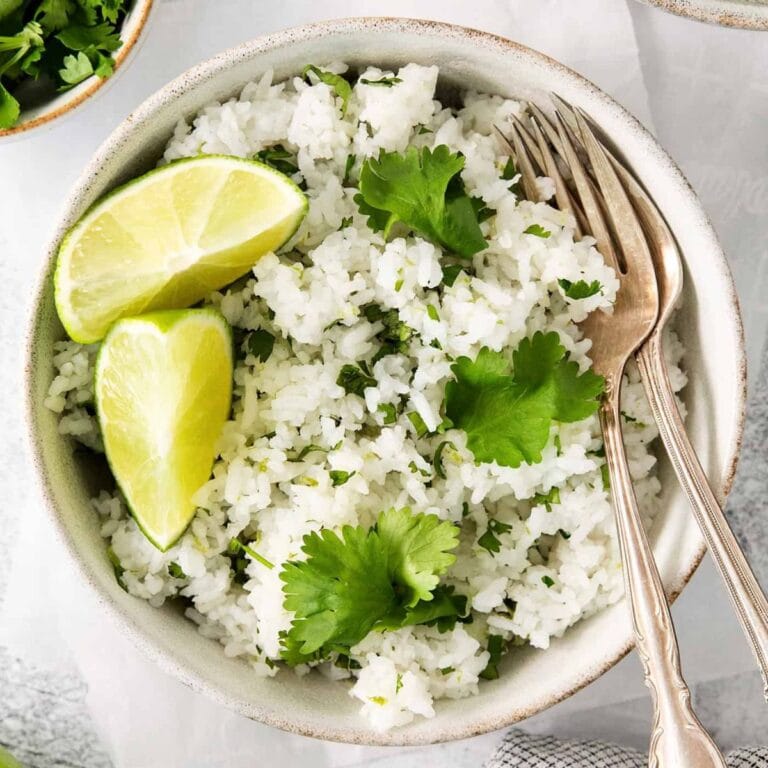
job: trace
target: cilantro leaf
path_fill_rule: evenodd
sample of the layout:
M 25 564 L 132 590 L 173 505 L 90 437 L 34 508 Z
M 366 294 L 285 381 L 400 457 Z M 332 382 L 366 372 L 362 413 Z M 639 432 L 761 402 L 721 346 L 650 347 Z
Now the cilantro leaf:
M 344 526 L 340 536 L 328 529 L 305 536 L 302 550 L 307 557 L 304 561 L 286 563 L 280 576 L 284 584 L 284 608 L 295 613 L 292 626 L 282 639 L 282 657 L 290 664 L 302 663 L 313 658 L 324 658 L 334 652 L 345 653 L 375 628 L 384 629 L 422 621 L 435 621 L 458 611 L 461 601 L 451 600 L 448 606 L 442 593 L 434 607 L 421 606 L 422 602 L 431 602 L 439 577 L 456 559 L 449 552 L 458 545 L 458 527 L 433 515 L 413 514 L 408 508 L 381 513 L 375 527 L 369 530 L 359 527 Z
M 0 81 L 0 129 L 6 129 L 12 127 L 16 122 L 20 113 L 20 107 L 19 103 L 3 85 Z
M 376 338 L 382 345 L 372 360 L 373 365 L 383 357 L 393 354 L 404 354 L 408 352 L 410 338 L 413 336 L 414 330 L 401 320 L 397 309 L 383 310 L 378 304 L 369 304 L 362 307 L 363 315 L 371 322 L 381 322 L 384 328 L 376 334 Z
M 351 472 L 343 470 L 330 470 L 329 475 L 332 483 L 332 487 L 337 487 L 345 484 L 357 472 L 353 471 Z
M 272 353 L 275 342 L 275 337 L 270 333 L 263 329 L 257 329 L 248 335 L 247 342 L 247 346 L 248 352 L 262 362 L 268 360 Z
M 114 52 L 122 45 L 120 38 L 113 25 L 106 23 L 91 26 L 79 25 L 70 25 L 54 36 L 67 48 L 74 51 L 82 51 L 88 53 L 93 51 Z
M 407 626 L 424 624 L 429 625 L 437 625 L 440 631 L 444 632 L 453 629 L 457 620 L 465 616 L 467 612 L 467 598 L 463 595 L 454 594 L 454 587 L 440 585 L 433 591 L 431 601 L 419 601 L 413 608 L 409 608 L 399 613 L 395 613 L 381 620 L 376 626 L 376 630 L 394 630 Z
M 299 171 L 295 154 L 288 150 L 281 144 L 277 144 L 260 151 L 256 153 L 255 158 L 260 161 L 289 176 Z
M 383 152 L 376 158 L 367 158 L 361 167 L 359 184 L 360 192 L 355 198 L 361 213 L 368 216 L 368 225 L 376 231 L 383 231 L 386 238 L 395 223 L 400 222 L 429 239 L 464 257 L 470 257 L 487 246 L 479 226 L 476 206 L 464 190 L 459 174 L 464 166 L 464 159 L 459 153 L 452 153 L 446 145 L 440 145 L 434 149 L 410 147 L 405 153 Z
M 495 519 L 489 519 L 485 533 L 478 539 L 478 545 L 487 550 L 492 556 L 500 551 L 501 547 L 501 542 L 497 535 L 508 532 L 513 529 L 511 526 Z
M 551 237 L 551 232 L 538 224 L 533 224 L 524 230 L 524 234 L 528 234 L 536 236 L 545 239 Z
M 342 100 L 342 106 L 341 110 L 342 116 L 346 115 L 349 99 L 352 93 L 352 88 L 349 82 L 342 76 L 329 71 L 323 70 L 316 66 L 311 64 L 304 67 L 302 71 L 302 78 L 308 78 L 309 72 L 317 77 L 319 81 L 329 86 Z
M 438 584 L 440 574 L 444 573 L 455 560 L 455 556 L 449 553 L 458 545 L 458 530 L 455 525 L 442 521 L 435 515 L 413 515 L 409 508 L 392 509 L 381 514 L 377 523 L 377 533 L 388 553 L 388 564 L 397 583 L 406 586 L 410 595 L 405 607 L 414 607 L 419 600 L 432 600 L 431 592 Z
M 480 677 L 486 680 L 493 680 L 499 677 L 498 665 L 505 650 L 505 643 L 503 637 L 499 635 L 489 635 L 487 649 L 490 656 L 488 663 L 485 669 L 480 673 Z
M 538 332 L 530 339 L 524 339 L 513 354 L 513 375 L 508 374 L 509 364 L 502 354 L 483 347 L 474 361 L 467 357 L 458 358 L 451 368 L 457 379 L 446 385 L 446 414 L 456 427 L 467 432 L 467 445 L 478 462 L 496 462 L 502 466 L 519 467 L 523 462 L 533 464 L 541 461 L 541 452 L 548 440 L 550 428 L 554 421 L 567 422 L 579 421 L 596 412 L 604 385 L 604 379 L 590 371 L 580 374 L 578 364 L 569 360 L 556 332 L 544 333 Z
M 94 69 L 87 55 L 81 51 L 74 55 L 69 55 L 63 58 L 63 66 L 59 71 L 59 75 L 61 79 L 65 84 L 64 88 L 70 87 L 78 84 L 94 74 Z
M 602 286 L 600 282 L 596 280 L 589 283 L 582 279 L 575 282 L 565 279 L 559 279 L 558 284 L 563 291 L 566 297 L 574 300 L 578 300 L 590 297 L 601 292 Z
M 366 388 L 376 386 L 377 383 L 375 379 L 364 371 L 359 366 L 348 364 L 342 367 L 335 383 L 344 389 L 347 394 L 355 394 L 364 398 L 364 392 Z
M 66 27 L 69 22 L 70 16 L 75 12 L 76 6 L 74 0 L 42 0 L 35 13 L 35 18 L 41 25 L 46 32 L 56 32 Z

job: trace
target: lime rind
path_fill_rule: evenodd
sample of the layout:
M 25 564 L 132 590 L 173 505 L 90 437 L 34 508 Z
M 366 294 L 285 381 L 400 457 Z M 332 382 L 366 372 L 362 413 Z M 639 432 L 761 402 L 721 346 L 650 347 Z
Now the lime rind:
M 227 389 L 226 408 L 221 419 L 222 428 L 230 413 L 232 398 L 232 372 L 234 364 L 234 342 L 231 328 L 225 318 L 217 309 L 206 307 L 198 309 L 163 310 L 132 318 L 124 318 L 116 322 L 110 329 L 97 354 L 94 376 L 94 401 L 104 441 L 106 459 L 131 515 L 137 526 L 150 543 L 160 551 L 165 552 L 172 548 L 187 530 L 197 511 L 191 500 L 186 510 L 179 514 L 179 522 L 169 530 L 159 531 L 146 520 L 147 516 L 126 483 L 121 480 L 122 470 L 110 455 L 109 425 L 104 423 L 103 416 L 101 383 L 104 379 L 103 372 L 108 365 L 112 339 L 124 332 L 127 325 L 134 327 L 138 333 L 142 330 L 163 335 L 178 330 L 178 325 L 190 322 L 199 329 L 201 322 L 213 324 L 221 333 L 224 343 L 222 348 L 229 365 L 228 369 L 220 369 L 221 379 Z M 215 460 L 215 446 L 211 446 L 210 466 L 200 484 L 204 484 L 210 476 Z
M 293 201 L 294 207 L 286 207 L 286 215 L 276 220 L 271 226 L 258 233 L 260 238 L 270 231 L 285 226 L 285 232 L 280 242 L 271 249 L 277 251 L 295 235 L 308 210 L 308 200 L 303 192 L 293 180 L 263 162 L 228 155 L 212 154 L 180 159 L 151 171 L 116 188 L 92 205 L 86 212 L 65 234 L 59 247 L 54 277 L 54 299 L 59 317 L 68 335 L 75 341 L 85 344 L 93 343 L 102 339 L 109 325 L 96 331 L 89 327 L 73 307 L 70 298 L 74 283 L 69 272 L 73 243 L 77 243 L 95 219 L 117 203 L 127 193 L 135 194 L 139 185 L 150 186 L 161 176 L 176 173 L 191 165 L 221 167 L 222 163 L 230 167 L 232 171 L 245 169 L 272 177 L 285 193 L 285 199 Z M 237 247 L 243 243 L 233 242 L 217 251 L 222 253 Z M 152 306 L 151 311 L 175 308 L 179 306 Z M 262 252 L 253 255 L 253 264 L 262 256 Z M 185 271 L 169 275 L 168 282 Z M 212 254 L 200 254 L 202 259 Z M 246 274 L 248 266 L 240 273 Z M 224 287 L 226 283 L 210 290 Z M 121 314 L 112 320 L 120 319 Z M 200 295 L 197 301 L 205 297 Z M 135 311 L 127 314 L 139 314 Z

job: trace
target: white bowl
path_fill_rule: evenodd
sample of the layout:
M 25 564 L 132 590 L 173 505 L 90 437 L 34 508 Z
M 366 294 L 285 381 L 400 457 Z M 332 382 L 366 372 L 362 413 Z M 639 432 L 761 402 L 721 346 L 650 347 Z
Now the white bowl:
M 639 0 L 643 3 L 656 6 L 674 14 L 718 25 L 755 30 L 768 30 L 768 2 L 764 0 Z
M 54 94 L 51 98 L 40 104 L 23 110 L 17 123 L 11 128 L 0 130 L 0 141 L 24 136 L 41 127 L 50 125 L 53 121 L 68 115 L 97 92 L 103 92 L 105 86 L 112 83 L 117 76 L 123 71 L 138 49 L 153 6 L 153 0 L 134 0 L 133 4 L 128 12 L 120 29 L 121 46 L 114 54 L 114 73 L 108 78 L 91 77 L 74 87 L 63 92 Z
M 478 697 L 437 703 L 436 716 L 381 735 L 363 721 L 345 686 L 316 675 L 299 678 L 288 670 L 269 680 L 256 677 L 243 661 L 226 658 L 218 644 L 201 636 L 193 625 L 171 606 L 158 610 L 120 590 L 88 500 L 99 484 L 95 464 L 73 453 L 71 442 L 57 433 L 57 417 L 42 405 L 52 377 L 52 344 L 64 336 L 53 303 L 52 274 L 57 244 L 64 231 L 102 194 L 155 164 L 179 117 L 191 117 L 209 101 L 228 98 L 270 67 L 279 79 L 298 73 L 305 64 L 342 60 L 355 64 L 399 65 L 411 61 L 440 66 L 443 83 L 545 102 L 552 90 L 590 113 L 614 141 L 658 202 L 679 242 L 687 265 L 685 300 L 678 325 L 688 351 L 685 364 L 691 381 L 686 389 L 691 437 L 719 497 L 723 500 L 732 482 L 741 437 L 745 395 L 745 359 L 740 316 L 731 276 L 717 239 L 690 187 L 672 161 L 637 121 L 588 81 L 549 58 L 500 37 L 455 26 L 415 20 L 357 18 L 302 27 L 255 40 L 197 66 L 154 95 L 122 123 L 98 151 L 70 195 L 50 245 L 29 329 L 28 414 L 33 454 L 53 525 L 58 529 L 85 582 L 96 592 L 107 615 L 164 669 L 237 712 L 280 728 L 326 739 L 368 744 L 423 744 L 466 737 L 509 725 L 560 701 L 605 672 L 631 648 L 632 636 L 626 605 L 618 604 L 577 625 L 546 652 L 524 649 L 505 659 L 500 679 L 481 684 Z M 702 540 L 667 465 L 662 462 L 662 508 L 653 530 L 654 547 L 667 589 L 674 596 L 682 589 L 704 554 Z

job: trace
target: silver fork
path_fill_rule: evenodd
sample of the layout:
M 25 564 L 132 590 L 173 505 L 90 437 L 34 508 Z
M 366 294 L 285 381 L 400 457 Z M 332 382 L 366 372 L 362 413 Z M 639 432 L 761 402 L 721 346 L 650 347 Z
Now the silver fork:
M 723 757 L 693 711 L 688 688 L 681 673 L 679 652 L 669 608 L 640 516 L 626 460 L 620 421 L 620 394 L 622 378 L 627 361 L 651 333 L 658 319 L 659 297 L 652 259 L 643 231 L 628 198 L 604 150 L 586 125 L 582 126 L 585 152 L 596 180 L 592 183 L 571 139 L 571 132 L 559 115 L 556 150 L 567 167 L 588 228 L 603 246 L 600 250 L 621 279 L 613 314 L 594 313 L 581 325 L 586 336 L 592 340 L 593 367 L 606 378 L 606 392 L 599 413 L 616 512 L 618 535 L 623 560 L 626 590 L 632 614 L 637 646 L 654 703 L 654 718 L 648 762 L 652 768 L 725 768 Z M 573 197 L 561 193 L 568 188 L 544 136 L 542 125 L 534 117 L 533 124 L 539 157 L 561 192 L 557 201 L 565 210 L 576 211 Z M 518 125 L 512 141 L 521 171 L 530 175 L 534 164 Z M 611 233 L 616 237 L 619 249 L 613 248 Z M 529 177 L 528 189 L 536 186 Z
M 648 235 L 652 248 L 660 294 L 660 312 L 656 327 L 637 352 L 636 359 L 647 397 L 664 444 L 680 483 L 687 496 L 711 554 L 724 581 L 742 627 L 757 659 L 763 677 L 764 695 L 768 700 L 768 601 L 725 517 L 687 435 L 668 376 L 663 349 L 663 330 L 675 309 L 682 290 L 683 274 L 681 258 L 673 236 L 656 206 L 632 175 L 607 149 L 606 153 L 629 196 Z M 575 112 L 561 99 L 557 99 L 559 111 L 572 128 L 577 127 Z

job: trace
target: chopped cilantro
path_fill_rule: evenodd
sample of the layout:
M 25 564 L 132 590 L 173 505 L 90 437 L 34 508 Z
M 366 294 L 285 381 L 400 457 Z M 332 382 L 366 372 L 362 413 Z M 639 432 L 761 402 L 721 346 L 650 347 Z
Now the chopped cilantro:
M 571 533 L 566 531 L 563 529 L 559 529 L 559 532 L 563 539 L 567 540 L 571 538 Z
M 340 229 L 345 229 L 350 226 L 352 225 L 353 219 L 352 217 L 344 217 L 341 222 Z
M 383 403 L 378 406 L 377 410 L 383 414 L 383 423 L 386 425 L 394 424 L 397 419 L 397 414 L 395 406 L 389 403 Z
M 549 512 L 551 509 L 551 504 L 560 504 L 560 489 L 556 487 L 552 487 L 546 494 L 535 494 L 532 501 L 533 505 L 544 505 Z
M 452 367 L 456 379 L 446 385 L 445 413 L 456 427 L 467 432 L 467 445 L 478 462 L 496 462 L 502 466 L 518 467 L 523 463 L 534 464 L 540 462 L 553 422 L 577 422 L 596 412 L 604 385 L 604 379 L 590 371 L 580 374 L 578 364 L 569 360 L 556 332 L 544 333 L 538 332 L 531 338 L 523 339 L 513 354 L 513 374 L 508 374 L 509 364 L 501 353 L 483 347 L 474 361 L 466 357 L 459 357 Z
M 626 422 L 631 423 L 637 422 L 637 418 L 633 417 L 624 411 L 622 409 L 621 414 L 621 415 L 625 420 Z
M 453 286 L 459 274 L 464 268 L 461 264 L 450 264 L 443 267 L 443 278 L 442 280 L 443 284 L 449 287 Z
M 433 304 L 429 304 L 427 307 L 427 313 L 429 318 L 434 321 L 439 322 L 440 318 L 438 311 Z
M 446 676 L 454 672 L 455 671 L 454 667 L 449 666 L 440 669 L 440 673 L 444 676 Z
M 128 590 L 124 577 L 125 570 L 122 565 L 120 560 L 110 545 L 107 549 L 107 555 L 109 560 L 112 565 L 115 577 L 118 584 L 124 591 L 128 592 Z
M 255 158 L 261 162 L 266 164 L 278 171 L 289 176 L 294 174 L 299 171 L 295 155 L 281 144 L 277 144 L 273 146 L 260 151 L 256 153 Z
M 360 78 L 360 83 L 371 86 L 381 86 L 390 88 L 394 85 L 402 82 L 402 79 L 397 77 L 383 77 L 377 80 L 372 80 L 364 78 Z
M 361 367 L 351 364 L 346 364 L 341 369 L 336 381 L 336 384 L 342 387 L 347 394 L 355 394 L 364 398 L 364 392 L 366 388 L 376 386 L 376 380 L 371 376 L 362 370 Z
M 542 576 L 541 581 L 549 588 L 553 587 L 555 583 L 555 582 L 552 578 L 547 575 L 543 575 L 545 576 Z
M 232 555 L 236 554 L 239 550 L 248 555 L 253 559 L 270 570 L 274 568 L 274 564 L 265 558 L 248 545 L 235 538 L 230 540 L 228 547 L 228 553 Z
M 307 559 L 286 563 L 280 576 L 284 584 L 284 609 L 295 613 L 291 628 L 282 638 L 283 649 L 281 654 L 288 663 L 294 665 L 313 658 L 326 658 L 334 652 L 342 652 L 361 641 L 370 631 L 378 627 L 404 626 L 427 617 L 432 621 L 438 620 L 429 604 L 436 600 L 443 612 L 457 608 L 449 591 L 437 589 L 439 578 L 456 559 L 451 552 L 458 545 L 458 528 L 452 523 L 440 520 L 434 515 L 414 514 L 407 508 L 382 511 L 373 529 L 345 526 L 340 535 L 326 529 L 305 536 L 302 550 Z
M 494 519 L 489 519 L 485 533 L 478 539 L 478 545 L 487 550 L 492 556 L 500 551 L 501 547 L 501 542 L 497 535 L 509 532 L 513 527 Z
M 405 354 L 408 350 L 410 340 L 414 332 L 409 326 L 400 320 L 398 310 L 394 309 L 384 310 L 376 304 L 369 304 L 362 307 L 363 315 L 371 322 L 381 322 L 384 328 L 376 334 L 377 340 L 382 344 L 373 359 L 373 363 L 386 356 L 393 354 Z
M 480 673 L 480 677 L 486 680 L 496 680 L 499 676 L 498 665 L 504 652 L 504 640 L 502 636 L 498 635 L 489 635 L 487 649 L 489 653 L 489 660 L 485 669 Z
M 601 292 L 602 286 L 600 282 L 596 280 L 589 283 L 583 280 L 579 280 L 575 282 L 563 278 L 558 280 L 558 284 L 563 291 L 566 297 L 575 300 L 585 299 Z
M 434 132 L 433 131 L 425 126 L 426 125 L 421 125 L 419 126 L 418 135 L 421 135 L 430 134 Z
M 346 483 L 356 472 L 354 471 L 350 472 L 342 470 L 331 470 L 329 473 L 333 487 L 337 487 Z
M 446 447 L 452 447 L 455 451 L 456 447 L 453 442 L 447 440 L 440 443 L 437 448 L 434 455 L 433 464 L 436 474 L 445 480 L 446 476 L 442 459 L 442 455 Z
M 425 436 L 430 432 L 422 417 L 417 412 L 413 411 L 407 413 L 406 416 L 414 428 L 417 438 L 421 438 Z
M 367 215 L 369 226 L 375 231 L 383 231 L 386 238 L 395 223 L 400 222 L 427 238 L 464 257 L 469 257 L 484 249 L 487 244 L 480 229 L 475 205 L 464 190 L 459 174 L 465 163 L 463 156 L 453 152 L 445 145 L 440 145 L 434 149 L 410 147 L 405 153 L 380 153 L 379 157 L 366 159 L 360 173 L 360 192 L 355 198 L 362 214 Z
M 329 86 L 342 101 L 341 115 L 346 115 L 349 99 L 352 93 L 352 88 L 349 82 L 342 76 L 329 71 L 323 70 L 316 66 L 311 64 L 304 67 L 302 71 L 302 77 L 309 79 L 308 76 L 311 72 L 321 82 Z
M 402 288 L 404 283 L 404 279 L 403 278 L 399 278 L 395 281 L 394 288 L 395 292 L 399 292 Z
M 508 157 L 505 165 L 502 171 L 501 177 L 503 180 L 507 180 L 511 181 L 518 175 L 518 171 L 514 160 L 511 156 Z
M 247 340 L 248 352 L 262 362 L 264 362 L 271 356 L 275 342 L 275 337 L 270 333 L 263 329 L 257 329 L 249 334 Z
M 602 464 L 600 470 L 601 468 L 601 475 L 603 486 L 606 490 L 611 488 L 610 472 L 607 464 Z
M 309 453 L 316 452 L 327 452 L 327 450 L 321 446 L 313 444 L 309 444 L 305 446 L 293 457 L 288 458 L 288 462 L 299 462 L 303 460 Z
M 548 230 L 544 229 L 541 225 L 537 224 L 532 224 L 524 231 L 524 235 L 525 234 L 533 235 L 542 238 L 549 238 L 552 233 Z
M 349 154 L 346 159 L 344 173 L 342 180 L 342 186 L 347 186 L 350 176 L 351 171 L 355 163 L 356 159 L 356 154 Z
M 172 578 L 183 579 L 189 578 L 187 576 L 181 567 L 177 562 L 170 562 L 167 569 L 169 574 Z

